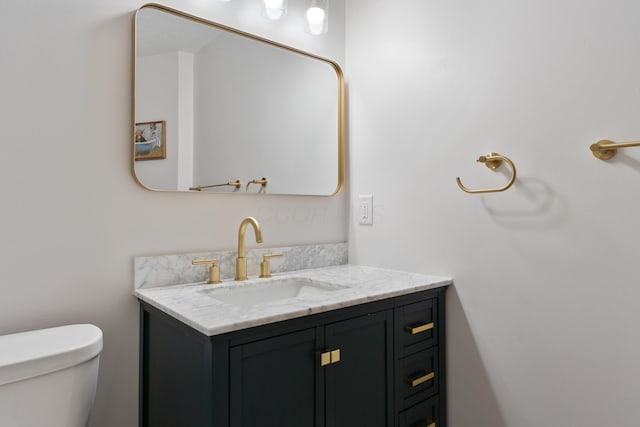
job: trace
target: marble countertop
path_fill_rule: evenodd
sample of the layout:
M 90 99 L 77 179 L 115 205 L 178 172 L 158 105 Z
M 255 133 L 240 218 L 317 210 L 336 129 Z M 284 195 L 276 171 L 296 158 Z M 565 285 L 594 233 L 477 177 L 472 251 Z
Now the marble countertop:
M 238 282 L 230 280 L 217 285 L 212 285 L 200 283 L 135 289 L 135 296 L 164 312 L 189 325 L 206 335 L 210 336 L 270 323 L 388 298 L 434 288 L 446 286 L 452 283 L 451 278 L 355 265 L 339 266 L 274 274 L 272 278 L 266 279 L 253 278 L 246 281 Z M 280 281 L 286 278 L 301 278 L 330 284 L 334 288 L 326 292 L 309 292 L 290 299 L 239 305 L 216 300 L 210 290 L 219 289 L 224 293 L 236 292 L 243 286 L 256 288 L 266 285 L 271 281 Z

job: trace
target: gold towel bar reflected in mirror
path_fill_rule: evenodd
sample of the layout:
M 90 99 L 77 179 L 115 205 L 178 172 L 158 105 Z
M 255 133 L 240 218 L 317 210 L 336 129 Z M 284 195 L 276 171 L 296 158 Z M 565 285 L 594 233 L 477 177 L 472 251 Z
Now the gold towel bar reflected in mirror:
M 219 187 L 228 186 L 232 186 L 236 188 L 237 189 L 241 187 L 242 183 L 239 179 L 235 181 L 229 181 L 225 183 L 221 184 L 204 185 L 200 186 L 190 187 L 189 190 L 194 191 L 202 191 L 203 189 Z
M 613 157 L 617 153 L 617 149 L 622 148 L 633 147 L 640 146 L 640 141 L 629 142 L 623 143 L 616 143 L 612 141 L 608 140 L 601 140 L 590 146 L 592 153 L 596 158 L 603 160 L 607 160 Z
M 512 186 L 516 178 L 516 168 L 513 162 L 508 157 L 492 152 L 484 156 L 480 156 L 477 161 L 485 164 L 485 166 L 493 170 L 499 167 L 503 161 L 509 165 L 512 171 L 512 175 L 508 183 L 503 187 L 492 189 L 479 189 L 473 190 L 469 189 L 462 184 L 459 177 L 456 178 L 456 182 L 461 189 L 467 193 L 475 194 L 482 193 L 500 192 L 506 190 Z

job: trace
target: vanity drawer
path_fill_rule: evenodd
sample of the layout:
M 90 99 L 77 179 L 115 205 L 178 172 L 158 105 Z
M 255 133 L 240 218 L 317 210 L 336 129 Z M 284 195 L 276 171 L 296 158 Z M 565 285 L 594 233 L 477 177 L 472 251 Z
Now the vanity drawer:
M 439 400 L 437 396 L 428 400 L 423 401 L 408 409 L 400 413 L 398 427 L 440 427 L 439 404 Z
M 397 361 L 396 370 L 396 383 L 397 401 L 398 409 L 404 409 L 416 404 L 422 400 L 426 399 L 438 393 L 439 376 L 438 367 L 438 348 L 435 347 L 430 349 L 411 355 Z
M 402 357 L 438 345 L 438 326 L 437 299 L 429 299 L 397 308 L 395 324 L 396 328 L 397 350 L 397 357 Z

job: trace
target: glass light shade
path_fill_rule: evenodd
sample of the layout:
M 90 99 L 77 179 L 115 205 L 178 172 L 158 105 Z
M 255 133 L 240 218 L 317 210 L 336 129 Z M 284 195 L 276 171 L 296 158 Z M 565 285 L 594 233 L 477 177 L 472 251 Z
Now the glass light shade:
M 286 14 L 287 10 L 287 0 L 264 0 L 264 8 L 263 15 L 267 18 L 271 20 L 277 20 L 281 18 Z
M 316 35 L 326 33 L 328 28 L 328 0 L 310 0 L 307 4 L 306 17 L 308 25 L 307 24 L 307 29 L 311 34 Z

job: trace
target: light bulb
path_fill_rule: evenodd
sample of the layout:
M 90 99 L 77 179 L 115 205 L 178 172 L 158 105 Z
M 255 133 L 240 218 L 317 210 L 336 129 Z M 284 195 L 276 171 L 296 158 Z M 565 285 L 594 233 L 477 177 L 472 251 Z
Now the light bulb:
M 319 35 L 325 31 L 326 21 L 326 13 L 324 8 L 313 5 L 307 9 L 306 16 L 308 22 L 308 26 L 309 32 L 313 35 Z
M 286 11 L 286 7 L 283 0 L 264 0 L 264 16 L 271 20 L 278 20 L 284 15 Z
M 306 16 L 308 21 L 310 25 L 317 24 L 322 24 L 325 18 L 325 12 L 322 8 L 318 7 L 310 7 L 307 11 Z

